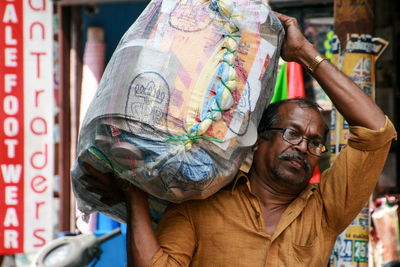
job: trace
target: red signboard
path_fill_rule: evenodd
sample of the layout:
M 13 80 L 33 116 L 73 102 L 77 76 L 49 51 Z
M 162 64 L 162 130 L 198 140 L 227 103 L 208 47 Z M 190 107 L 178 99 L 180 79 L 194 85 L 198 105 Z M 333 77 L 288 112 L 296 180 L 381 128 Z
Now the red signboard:
M 0 243 L 0 251 L 7 251 L 17 253 L 23 252 L 24 200 L 24 171 L 23 167 L 24 163 L 24 133 L 23 129 L 24 121 L 24 74 L 23 69 L 24 65 L 23 22 L 23 8 L 22 1 L 2 1 L 0 9 L 2 19 L 0 29 L 0 35 L 5 37 L 1 43 L 2 51 L 0 58 L 0 89 L 1 87 L 0 102 L 3 104 L 0 113 L 0 122 L 1 126 L 0 140 L 2 140 L 0 147 L 1 186 L 0 195 L 0 231 L 2 235 L 3 242 Z
M 44 245 L 52 236 L 51 228 L 52 219 L 52 192 L 49 180 L 52 176 L 53 170 L 52 158 L 53 148 L 52 128 L 53 124 L 52 71 L 52 12 L 51 5 L 45 0 L 3 0 L 0 4 L 0 12 L 1 16 L 0 31 L 0 92 L 0 190 L 0 254 L 11 254 L 29 252 Z

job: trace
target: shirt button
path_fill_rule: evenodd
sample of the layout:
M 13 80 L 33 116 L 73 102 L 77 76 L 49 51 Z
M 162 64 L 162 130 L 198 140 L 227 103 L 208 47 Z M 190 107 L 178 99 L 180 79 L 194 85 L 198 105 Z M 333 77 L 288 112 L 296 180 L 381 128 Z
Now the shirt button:
M 258 212 L 256 212 L 256 216 L 257 218 L 260 217 L 260 213 Z

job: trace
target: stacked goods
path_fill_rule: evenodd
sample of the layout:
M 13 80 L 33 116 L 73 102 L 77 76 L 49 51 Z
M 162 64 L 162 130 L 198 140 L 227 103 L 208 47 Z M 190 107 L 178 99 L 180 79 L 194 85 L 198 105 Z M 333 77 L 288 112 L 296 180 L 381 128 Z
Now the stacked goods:
M 87 112 L 80 133 L 78 160 L 72 171 L 72 181 L 79 208 L 85 212 L 99 210 L 121 220 L 125 221 L 125 209 L 122 205 L 109 210 L 99 201 L 100 196 L 86 192 L 81 165 L 84 161 L 102 172 L 112 172 L 115 176 L 133 183 L 151 195 L 153 199 L 180 202 L 188 199 L 207 198 L 232 180 L 257 137 L 257 126 L 263 111 L 273 95 L 280 46 L 283 39 L 283 27 L 264 1 L 232 0 L 197 0 L 191 1 L 153 0 L 122 38 L 105 70 L 96 95 Z

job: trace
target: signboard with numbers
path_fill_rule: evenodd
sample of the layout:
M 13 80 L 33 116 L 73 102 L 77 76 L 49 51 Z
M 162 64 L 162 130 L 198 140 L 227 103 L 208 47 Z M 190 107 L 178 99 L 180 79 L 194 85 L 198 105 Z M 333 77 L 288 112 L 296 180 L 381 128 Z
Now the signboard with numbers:
M 0 254 L 12 254 L 35 251 L 46 244 L 53 236 L 52 205 L 53 193 L 51 180 L 54 173 L 53 154 L 53 101 L 53 56 L 52 51 L 53 37 L 52 24 L 53 18 L 52 3 L 48 0 L 6 0 L 0 2 L 0 13 L 2 19 L 0 25 L 0 87 L 0 186 Z
M 330 266 L 351 267 L 359 267 L 368 266 L 368 251 L 369 229 L 369 221 L 368 202 L 366 205 L 357 217 L 353 221 L 347 229 L 342 233 L 338 237 L 333 250 L 330 260 Z
M 380 38 L 373 38 L 369 35 L 364 35 L 352 34 L 347 42 L 345 52 L 339 55 L 339 41 L 336 35 L 333 39 L 333 54 L 332 63 L 346 74 L 373 100 L 375 96 L 375 62 L 388 45 L 388 42 Z M 368 267 L 368 261 L 369 220 L 368 202 L 365 207 L 352 223 L 337 239 L 330 261 L 330 266 L 351 267 Z M 333 107 L 331 113 L 331 161 L 333 162 L 340 151 L 347 143 L 350 136 L 349 125 L 340 113 Z
M 339 54 L 339 41 L 335 35 L 333 38 L 333 52 L 332 63 L 336 65 L 341 70 L 351 78 L 371 99 L 375 99 L 375 62 L 388 45 L 388 42 L 380 38 L 373 38 L 369 35 L 362 35 L 352 34 L 347 42 L 347 46 L 343 54 Z M 347 143 L 349 136 L 349 125 L 340 113 L 333 107 L 331 113 L 331 161 L 335 160 L 336 156 Z

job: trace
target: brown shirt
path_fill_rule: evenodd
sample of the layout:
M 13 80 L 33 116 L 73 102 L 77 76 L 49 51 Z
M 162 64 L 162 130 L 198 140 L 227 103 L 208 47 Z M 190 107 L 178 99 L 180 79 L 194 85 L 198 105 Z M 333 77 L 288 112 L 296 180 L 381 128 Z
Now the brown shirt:
M 251 192 L 249 180 L 245 174 L 240 173 L 232 186 L 223 189 L 208 199 L 188 201 L 178 205 L 170 205 L 163 217 L 156 232 L 161 248 L 153 258 L 150 266 L 198 266 L 202 267 L 219 266 L 243 266 L 256 267 L 260 266 L 277 267 L 315 267 L 326 266 L 337 235 L 341 233 L 359 212 L 368 199 L 382 170 L 392 139 L 396 137 L 396 133 L 391 122 L 387 119 L 386 125 L 377 132 L 361 127 L 351 127 L 351 136 L 347 146 L 342 151 L 331 168 L 322 173 L 320 184 L 310 184 L 288 207 L 282 215 L 273 236 L 266 234 L 264 221 L 258 200 Z

